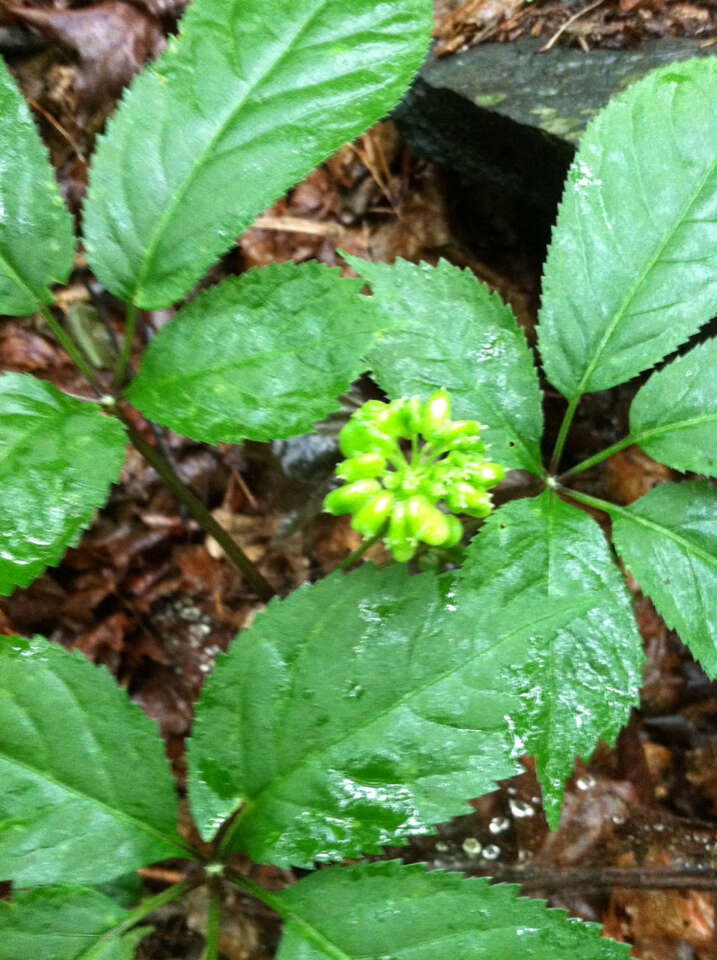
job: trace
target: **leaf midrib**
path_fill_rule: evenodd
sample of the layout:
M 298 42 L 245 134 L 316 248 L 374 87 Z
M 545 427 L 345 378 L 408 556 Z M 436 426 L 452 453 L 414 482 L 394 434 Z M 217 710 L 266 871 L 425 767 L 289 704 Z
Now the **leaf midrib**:
M 0 247 L 0 259 L 5 268 L 5 275 L 20 288 L 33 303 L 38 310 L 42 307 L 42 299 L 27 284 L 21 277 Z
M 40 782 L 45 781 L 75 797 L 86 802 L 90 801 L 100 808 L 107 811 L 115 818 L 138 826 L 142 832 L 162 841 L 165 845 L 168 844 L 181 852 L 182 858 L 186 857 L 187 850 L 178 842 L 146 822 L 87 793 L 83 793 L 79 790 L 57 779 L 45 770 L 39 770 L 34 766 L 9 755 L 4 752 L 0 752 L 0 759 L 4 759 L 11 766 L 25 771 L 35 776 Z
M 146 248 L 145 255 L 130 299 L 136 306 L 143 293 L 143 286 L 147 279 L 165 230 L 196 180 L 218 141 L 224 136 L 248 101 L 282 63 L 317 15 L 322 12 L 330 0 L 323 0 L 297 29 L 267 68 L 246 91 L 201 151 L 195 164 L 175 193 L 159 220 Z M 176 56 L 182 56 L 180 51 Z
M 378 331 L 373 326 L 366 330 L 360 329 L 332 337 L 318 337 L 290 348 L 281 348 L 245 355 L 241 359 L 185 373 L 179 373 L 161 377 L 151 376 L 151 387 L 154 391 L 165 385 L 181 384 L 228 373 L 233 372 L 254 364 L 289 356 L 299 356 L 318 348 L 344 344 L 350 339 L 376 335 Z M 138 389 L 147 388 L 142 384 L 141 371 L 135 382 Z M 360 365 L 363 370 L 366 365 L 356 358 L 355 363 Z
M 696 202 L 717 167 L 717 158 L 707 168 L 704 175 L 694 191 L 687 200 L 680 215 L 675 221 L 661 242 L 657 244 L 653 255 L 639 274 L 631 288 L 627 291 L 621 303 L 607 327 L 575 390 L 569 399 L 572 403 L 585 393 L 585 389 L 601 358 L 602 354 L 622 320 L 641 287 L 645 282 L 648 276 L 660 259 L 662 254 L 686 219 L 690 210 Z
M 700 558 L 709 565 L 717 568 L 717 556 L 711 554 L 687 538 L 677 533 L 669 527 L 664 526 L 657 522 L 632 511 L 628 508 L 611 505 L 610 513 L 617 515 L 627 521 L 631 521 L 635 523 L 670 539 L 683 548 L 688 555 L 693 555 Z
M 717 410 L 710 413 L 664 423 L 654 427 L 648 427 L 632 435 L 632 439 L 633 443 L 640 444 L 642 441 L 652 439 L 663 435 L 687 429 L 707 423 L 713 423 L 717 424 Z
M 63 420 L 63 412 L 54 408 L 54 415 L 44 419 L 42 417 L 38 418 L 38 422 L 25 433 L 20 436 L 16 442 L 8 445 L 0 451 L 0 467 L 2 467 L 4 461 L 17 452 L 17 449 L 30 440 L 38 433 L 44 433 L 52 429 L 53 422 L 59 420 Z M 0 395 L 0 405 L 2 401 L 2 397 Z
M 296 771 L 310 764 L 314 758 L 335 748 L 404 706 L 409 701 L 462 670 L 469 664 L 495 651 L 499 646 L 508 641 L 527 627 L 535 626 L 572 611 L 581 612 L 591 609 L 594 605 L 594 598 L 587 602 L 582 596 L 579 601 L 567 601 L 541 617 L 531 614 L 527 621 L 523 622 L 491 644 L 486 646 L 457 665 L 452 666 L 440 674 L 432 676 L 426 683 L 406 693 L 381 711 L 367 716 L 364 723 L 351 729 L 334 740 L 326 741 L 306 753 L 295 763 L 291 765 L 279 776 L 272 779 L 252 797 L 247 798 L 244 808 L 235 821 L 233 835 L 236 831 L 247 813 L 258 805 L 261 797 L 275 787 L 279 782 L 288 780 Z

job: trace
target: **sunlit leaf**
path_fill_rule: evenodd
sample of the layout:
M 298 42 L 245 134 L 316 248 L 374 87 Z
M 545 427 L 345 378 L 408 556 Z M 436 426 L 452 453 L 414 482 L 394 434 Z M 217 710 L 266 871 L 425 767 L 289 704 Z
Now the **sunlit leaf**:
M 97 276 L 113 294 L 146 308 L 160 307 L 180 299 L 258 215 L 330 154 L 387 114 L 402 96 L 427 51 L 432 23 L 431 0 L 354 0 L 350 5 L 332 0 L 194 0 L 182 20 L 179 38 L 172 38 L 164 56 L 135 80 L 99 143 L 92 165 L 84 219 L 87 254 Z
M 717 678 L 717 490 L 703 482 L 660 485 L 627 508 L 615 508 L 612 527 L 614 542 L 621 557 L 644 591 L 651 599 L 669 627 L 676 630 L 711 678 Z
M 456 590 L 458 614 L 484 643 L 512 631 L 521 642 L 513 661 L 493 682 L 499 688 L 513 689 L 519 708 L 510 714 L 510 723 L 525 752 L 535 755 L 538 778 L 542 785 L 544 809 L 550 825 L 557 824 L 565 779 L 570 776 L 576 755 L 588 759 L 600 738 L 611 744 L 639 698 L 643 652 L 628 594 L 602 531 L 591 517 L 547 491 L 537 498 L 512 501 L 492 515 L 469 548 Z
M 0 57 L 0 314 L 23 315 L 35 312 L 39 304 L 49 304 L 52 300 L 51 285 L 66 282 L 72 266 L 75 246 L 71 216 L 62 201 L 51 165 L 26 103 Z
M 531 352 L 511 310 L 471 273 L 441 260 L 435 268 L 425 263 L 415 265 L 399 259 L 392 265 L 372 263 L 346 255 L 347 261 L 370 285 L 374 295 L 372 299 L 385 332 L 368 356 L 375 381 L 392 397 L 419 395 L 424 401 L 441 386 L 450 392 L 454 418 L 476 419 L 487 426 L 481 437 L 489 444 L 491 458 L 509 468 L 524 469 L 540 475 L 542 471 L 540 449 L 542 429 L 541 394 Z
M 452 610 L 440 581 L 428 574 L 411 578 L 402 566 L 379 571 L 369 565 L 348 576 L 337 574 L 271 603 L 219 661 L 203 689 L 188 750 L 190 802 L 201 834 L 207 839 L 242 802 L 245 806 L 226 839 L 227 848 L 247 851 L 254 861 L 305 866 L 381 850 L 381 845 L 401 843 L 406 836 L 430 832 L 433 824 L 469 810 L 466 800 L 494 788 L 495 781 L 517 770 L 517 758 L 511 755 L 513 739 L 503 717 L 514 709 L 509 691 L 496 680 L 499 668 L 514 656 L 509 639 L 502 644 L 465 639 L 451 631 Z
M 547 909 L 543 901 L 516 897 L 519 887 L 504 885 L 492 886 L 487 878 L 466 878 L 459 874 L 425 870 L 422 864 L 404 865 L 394 861 L 333 868 L 319 871 L 286 888 L 275 898 L 280 908 L 289 914 L 276 960 L 364 960 L 369 957 L 388 960 L 528 960 L 626 960 L 630 947 L 601 937 L 598 925 L 568 918 L 563 910 Z
M 376 317 L 359 294 L 362 282 L 339 277 L 338 271 L 312 263 L 299 266 L 289 263 L 252 271 L 223 283 L 200 295 L 155 337 L 144 355 L 140 372 L 128 391 L 128 398 L 148 417 L 194 439 L 212 443 L 279 439 L 310 432 L 314 423 L 341 407 L 337 399 L 366 366 L 361 358 L 374 336 Z
M 655 71 L 612 100 L 587 128 L 570 171 L 545 267 L 538 339 L 548 380 L 573 402 L 583 393 L 604 390 L 630 378 L 660 360 L 714 315 L 717 304 L 717 126 L 714 122 L 714 106 L 717 101 L 717 58 L 707 57 L 668 65 Z
M 19 886 L 59 883 L 100 883 L 164 858 L 187 856 L 176 830 L 176 795 L 164 749 L 155 726 L 128 698 L 105 669 L 94 666 L 78 653 L 68 653 L 60 646 L 37 637 L 30 641 L 14 637 L 2 637 L 0 645 L 0 876 Z
M 630 410 L 630 429 L 634 441 L 654 459 L 680 471 L 692 471 L 710 476 L 717 476 L 717 339 L 711 339 L 674 361 L 652 376 L 636 395 Z
M 116 418 L 104 415 L 96 403 L 84 402 L 60 392 L 50 384 L 27 375 L 8 373 L 0 377 L 0 595 L 6 595 L 18 586 L 26 586 L 49 566 L 57 564 L 68 547 L 75 544 L 80 534 L 91 522 L 96 509 L 106 501 L 112 481 L 116 481 L 124 459 L 125 429 Z
M 42 889 L 15 892 L 12 903 L 0 902 L 0 960 L 133 960 L 139 941 L 151 931 L 146 927 L 136 929 L 119 937 L 104 939 L 127 917 L 127 913 L 106 897 L 94 890 L 80 887 L 48 887 Z

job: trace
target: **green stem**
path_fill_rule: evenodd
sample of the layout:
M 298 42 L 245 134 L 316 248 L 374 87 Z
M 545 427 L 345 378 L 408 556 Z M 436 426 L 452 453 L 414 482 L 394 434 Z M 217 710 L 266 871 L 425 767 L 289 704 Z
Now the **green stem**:
M 131 303 L 127 306 L 124 335 L 122 349 L 117 361 L 114 374 L 114 384 L 119 387 L 124 381 L 127 367 L 130 357 L 131 350 L 137 319 L 137 308 L 135 304 Z
M 51 331 L 73 361 L 88 381 L 98 393 L 101 393 L 96 374 L 72 339 L 53 316 L 49 308 L 43 305 L 39 305 L 39 311 Z
M 329 940 L 318 930 L 288 907 L 280 895 L 274 894 L 261 887 L 246 877 L 233 871 L 227 870 L 225 875 L 228 880 L 271 908 L 285 921 L 291 922 L 300 929 L 306 939 L 320 948 L 322 955 L 337 960 L 350 960 L 349 955 Z
M 561 425 L 551 461 L 550 472 L 554 474 L 557 470 L 559 463 L 567 437 L 576 409 L 582 394 L 578 394 L 570 400 Z
M 609 502 L 569 488 L 563 487 L 559 487 L 559 492 L 578 502 L 611 515 L 615 515 L 621 513 L 628 513 L 625 509 Z
M 354 551 L 342 561 L 338 568 L 341 572 L 346 572 L 374 545 L 384 534 L 387 525 L 384 523 L 375 535 L 362 543 L 361 546 Z
M 214 538 L 254 590 L 263 602 L 267 602 L 277 593 L 274 589 L 228 533 L 216 520 L 196 496 L 184 483 L 155 447 L 148 443 L 126 418 L 122 417 L 133 445 L 155 470 L 181 503 L 186 507 L 205 532 Z
M 128 913 L 124 921 L 101 937 L 90 951 L 82 955 L 88 960 L 94 960 L 106 955 L 107 941 L 118 939 L 151 914 L 163 906 L 180 898 L 187 892 L 204 883 L 202 875 L 187 878 L 156 895 L 145 899 L 132 911 Z
M 567 479 L 585 471 L 608 458 L 632 445 L 636 442 L 631 433 L 621 440 L 591 457 L 583 461 L 563 474 L 558 479 L 561 484 Z
M 212 884 L 208 906 L 207 915 L 207 923 L 205 941 L 205 949 L 203 955 L 202 960 L 218 960 L 218 947 L 220 927 L 221 898 L 219 889 L 213 889 L 215 885 Z

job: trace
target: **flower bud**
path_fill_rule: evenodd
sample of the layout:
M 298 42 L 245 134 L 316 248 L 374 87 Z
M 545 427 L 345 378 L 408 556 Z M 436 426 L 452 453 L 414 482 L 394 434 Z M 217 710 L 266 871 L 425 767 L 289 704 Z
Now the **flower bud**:
M 422 431 L 423 413 L 423 407 L 418 396 L 413 396 L 402 401 L 400 408 L 401 430 L 401 436 L 408 440 Z
M 336 469 L 336 474 L 345 481 L 350 482 L 362 479 L 379 477 L 384 471 L 386 467 L 385 457 L 378 453 L 373 452 L 357 455 L 340 463 Z
M 444 426 L 450 417 L 450 399 L 446 390 L 442 389 L 435 392 L 426 403 L 424 407 L 421 432 L 428 439 L 433 439 L 434 434 Z
M 387 454 L 395 449 L 395 444 L 391 438 L 383 434 L 374 425 L 352 418 L 344 426 L 339 433 L 338 437 L 340 450 L 345 457 L 352 457 L 366 453 L 374 453 Z
M 349 513 L 354 513 L 371 497 L 381 491 L 381 486 L 376 479 L 363 479 L 338 488 L 327 495 L 323 505 L 325 511 L 334 515 L 339 515 Z
M 407 436 L 405 429 L 403 410 L 403 401 L 397 401 L 386 406 L 386 409 L 378 413 L 374 421 L 377 428 L 383 433 L 393 438 L 403 437 Z
M 446 519 L 449 529 L 448 537 L 443 541 L 442 546 L 445 548 L 449 548 L 457 545 L 461 541 L 463 534 L 463 528 L 458 518 L 452 515 L 447 515 Z
M 411 559 L 415 552 L 417 545 L 417 540 L 408 526 L 406 506 L 406 501 L 397 501 L 393 507 L 388 530 L 384 542 L 396 561 L 405 562 Z
M 489 487 L 501 482 L 505 477 L 505 470 L 502 465 L 485 461 L 475 468 L 471 475 L 476 479 L 480 481 L 482 485 Z
M 479 435 L 480 425 L 475 421 L 453 421 L 436 430 L 434 434 L 434 443 L 443 447 L 469 448 L 472 450 L 477 446 L 483 447 Z
M 492 502 L 490 496 L 487 492 L 477 489 L 465 481 L 454 484 L 446 499 L 449 509 L 455 513 L 464 513 L 479 518 L 487 516 L 492 511 Z
M 450 533 L 446 515 L 430 503 L 426 497 L 419 495 L 410 498 L 406 503 L 406 510 L 409 527 L 418 539 L 430 545 L 437 546 L 443 543 Z
M 364 537 L 371 537 L 377 534 L 389 516 L 395 500 L 394 495 L 388 491 L 383 491 L 371 497 L 358 511 L 351 522 L 352 528 Z

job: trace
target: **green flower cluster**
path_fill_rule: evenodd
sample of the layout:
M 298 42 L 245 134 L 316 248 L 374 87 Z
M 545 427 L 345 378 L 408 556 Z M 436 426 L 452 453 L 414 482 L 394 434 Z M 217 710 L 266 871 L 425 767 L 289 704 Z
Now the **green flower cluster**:
M 410 561 L 421 542 L 431 546 L 447 548 L 459 543 L 463 531 L 460 521 L 451 514 L 459 513 L 481 518 L 492 512 L 492 502 L 488 489 L 504 478 L 503 467 L 484 459 L 485 447 L 479 436 L 481 426 L 475 421 L 450 421 L 450 400 L 446 390 L 437 390 L 425 404 L 417 397 L 405 398 L 389 403 L 369 401 L 355 412 L 339 434 L 339 447 L 346 458 L 337 468 L 337 475 L 346 483 L 326 496 L 323 509 L 335 515 L 353 514 L 352 527 L 364 537 L 373 537 L 385 528 L 384 542 L 396 561 Z

